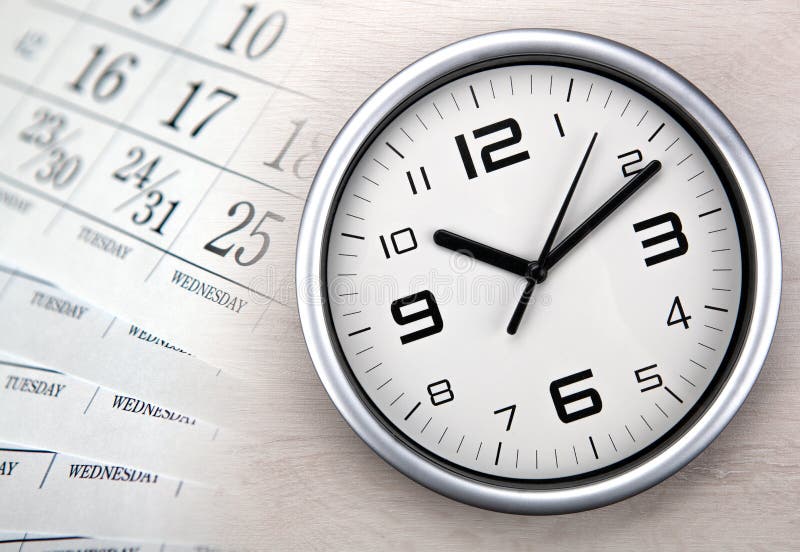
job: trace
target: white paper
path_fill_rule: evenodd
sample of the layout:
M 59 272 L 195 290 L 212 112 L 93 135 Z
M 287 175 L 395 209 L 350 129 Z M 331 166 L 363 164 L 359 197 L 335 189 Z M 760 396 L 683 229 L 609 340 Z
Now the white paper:
M 4 507 L 2 527 L 33 528 L 45 534 L 94 535 L 102 537 L 132 537 L 143 541 L 190 543 L 202 542 L 212 536 L 219 537 L 219 527 L 215 522 L 215 493 L 211 489 L 155 473 L 64 454 L 58 451 L 31 448 L 9 443 L 0 443 L 0 497 L 13 497 L 13 507 Z
M 73 295 L 58 289 L 35 277 L 0 266 L 0 349 L 37 365 L 52 368 L 175 410 L 189 412 L 207 421 L 229 426 L 240 426 L 237 417 L 246 399 L 240 380 L 200 360 L 178 344 L 151 333 L 141 325 L 127 322 Z
M 0 353 L 0 439 L 37 448 L 53 448 L 68 453 L 131 466 L 175 477 L 206 482 L 212 475 L 211 468 L 225 446 L 224 429 L 197 418 L 189 413 L 165 408 L 155 403 L 122 393 L 49 369 L 17 361 Z

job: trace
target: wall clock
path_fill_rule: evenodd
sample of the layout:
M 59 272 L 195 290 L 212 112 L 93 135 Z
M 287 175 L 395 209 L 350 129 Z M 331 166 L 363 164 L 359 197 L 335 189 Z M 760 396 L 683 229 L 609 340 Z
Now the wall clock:
M 311 357 L 324 386 L 345 419 L 370 447 L 403 473 L 439 493 L 470 504 L 506 512 L 534 514 L 571 512 L 604 505 L 641 491 L 670 476 L 702 451 L 730 421 L 753 385 L 767 353 L 777 318 L 781 280 L 780 243 L 770 197 L 753 157 L 731 124 L 701 92 L 663 64 L 629 47 L 590 35 L 552 30 L 514 30 L 475 37 L 444 48 L 410 65 L 375 92 L 345 125 L 318 170 L 302 220 L 297 253 L 297 282 L 301 321 Z

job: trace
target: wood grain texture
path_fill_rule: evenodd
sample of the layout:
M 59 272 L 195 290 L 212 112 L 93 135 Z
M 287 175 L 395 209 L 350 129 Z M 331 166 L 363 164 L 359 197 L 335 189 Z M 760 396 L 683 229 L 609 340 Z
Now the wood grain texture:
M 660 59 L 692 81 L 725 112 L 746 140 L 760 165 L 773 196 L 781 228 L 784 259 L 783 303 L 776 339 L 760 379 L 743 408 L 723 434 L 694 462 L 663 484 L 616 505 L 580 514 L 533 518 L 492 513 L 456 503 L 416 485 L 386 464 L 356 437 L 333 407 L 310 365 L 294 313 L 283 324 L 282 346 L 269 359 L 284 369 L 267 371 L 250 385 L 266 399 L 254 422 L 261 428 L 252 446 L 241 452 L 251 466 L 254 492 L 262 493 L 260 511 L 243 513 L 233 530 L 270 544 L 269 549 L 341 550 L 382 549 L 455 550 L 473 549 L 522 550 L 796 550 L 800 545 L 800 431 L 800 345 L 797 336 L 800 331 L 800 190 L 797 167 L 800 162 L 800 38 L 800 1 L 753 2 L 601 1 L 532 2 L 516 0 L 506 3 L 427 0 L 412 2 L 371 2 L 325 3 L 312 41 L 314 52 L 303 59 L 292 76 L 324 100 L 324 132 L 329 141 L 350 115 L 375 88 L 406 65 L 434 49 L 475 34 L 518 27 L 556 27 L 588 32 L 624 42 Z

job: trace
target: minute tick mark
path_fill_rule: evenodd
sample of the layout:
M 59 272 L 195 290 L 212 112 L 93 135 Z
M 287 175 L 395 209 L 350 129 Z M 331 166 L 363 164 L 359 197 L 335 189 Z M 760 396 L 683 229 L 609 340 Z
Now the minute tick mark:
M 455 94 L 451 92 L 450 94 L 453 101 L 458 111 L 460 111 L 460 107 L 454 95 Z
M 420 431 L 420 434 L 422 434 L 428 426 L 430 423 L 432 419 L 432 417 L 429 417 L 429 418 Z
M 629 106 L 631 102 L 630 98 L 627 102 L 620 115 L 620 118 L 623 117 Z
M 608 105 L 613 92 L 613 90 L 611 90 L 608 95 L 608 96 L 604 105 L 604 109 L 606 109 Z

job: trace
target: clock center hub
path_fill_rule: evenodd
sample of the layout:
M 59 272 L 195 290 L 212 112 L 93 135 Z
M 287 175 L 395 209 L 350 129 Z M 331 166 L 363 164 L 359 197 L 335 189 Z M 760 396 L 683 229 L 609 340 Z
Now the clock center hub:
M 547 268 L 535 261 L 529 263 L 526 272 L 526 279 L 535 281 L 538 284 L 540 284 L 546 280 L 548 273 Z

